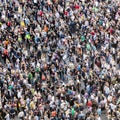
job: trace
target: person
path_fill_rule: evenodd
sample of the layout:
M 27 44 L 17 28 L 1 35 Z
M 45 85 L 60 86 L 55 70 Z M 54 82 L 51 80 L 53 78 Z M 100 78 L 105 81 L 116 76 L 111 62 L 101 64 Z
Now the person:
M 10 120 L 10 116 L 8 112 L 5 117 L 5 120 Z

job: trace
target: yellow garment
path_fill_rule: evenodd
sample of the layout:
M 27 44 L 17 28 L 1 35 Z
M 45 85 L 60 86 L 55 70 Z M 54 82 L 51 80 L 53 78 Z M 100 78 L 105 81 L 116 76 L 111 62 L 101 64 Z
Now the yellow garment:
M 81 18 L 83 22 L 85 18 L 83 14 L 81 17 Z
M 0 24 L 1 25 L 2 25 L 1 21 Z
M 19 102 L 18 104 L 19 108 L 21 105 Z
M 19 6 L 18 11 L 21 15 L 22 13 L 22 8 L 20 7 Z
M 6 46 L 9 44 L 9 40 L 6 40 L 4 43 L 5 47 Z
M 25 25 L 24 21 L 21 21 L 20 25 L 23 27 L 25 27 Z
M 76 106 L 79 107 L 81 107 L 79 106 L 81 105 L 76 103 Z
M 35 105 L 33 101 L 30 103 L 30 108 L 33 109 L 35 109 Z

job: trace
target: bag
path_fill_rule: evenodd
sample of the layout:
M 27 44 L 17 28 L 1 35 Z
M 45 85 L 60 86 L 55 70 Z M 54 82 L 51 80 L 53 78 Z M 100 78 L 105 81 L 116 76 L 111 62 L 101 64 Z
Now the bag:
M 42 74 L 42 80 L 44 81 L 46 78 L 44 74 Z

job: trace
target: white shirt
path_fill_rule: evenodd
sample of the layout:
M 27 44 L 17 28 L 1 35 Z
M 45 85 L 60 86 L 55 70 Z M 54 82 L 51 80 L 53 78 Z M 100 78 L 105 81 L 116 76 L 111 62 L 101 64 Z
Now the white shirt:
M 5 117 L 5 120 L 10 120 L 10 115 L 8 113 Z
M 104 89 L 107 95 L 108 93 L 109 95 L 110 91 L 109 87 L 105 86 Z
M 37 0 L 34 0 L 34 3 L 37 3 Z
M 54 15 L 58 18 L 60 17 L 60 16 L 58 12 Z
M 111 103 L 108 105 L 110 105 L 112 110 L 114 111 L 116 109 L 116 105 L 115 105 Z
M 96 8 L 99 4 L 98 1 L 95 2 Z
M 39 117 L 37 116 L 34 117 L 35 120 L 39 120 Z
M 112 100 L 112 96 L 110 94 L 107 99 L 109 99 L 107 100 L 111 102 Z
M 17 93 L 18 98 L 21 98 L 22 96 L 22 91 L 18 91 L 18 95 Z
M 97 120 L 101 120 L 100 116 L 99 118 L 98 116 Z

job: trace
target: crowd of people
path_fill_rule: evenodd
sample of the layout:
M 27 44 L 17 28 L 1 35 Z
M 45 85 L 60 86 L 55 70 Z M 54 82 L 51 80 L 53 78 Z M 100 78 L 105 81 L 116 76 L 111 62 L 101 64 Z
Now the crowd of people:
M 0 120 L 73 120 L 120 120 L 120 1 L 118 0 L 0 0 L 0 91 Z

